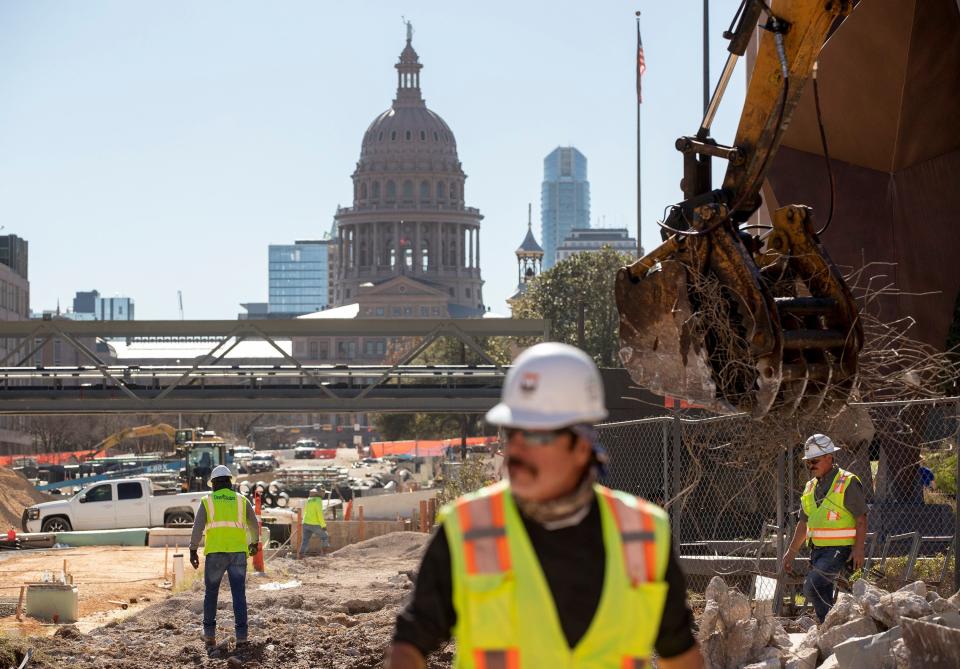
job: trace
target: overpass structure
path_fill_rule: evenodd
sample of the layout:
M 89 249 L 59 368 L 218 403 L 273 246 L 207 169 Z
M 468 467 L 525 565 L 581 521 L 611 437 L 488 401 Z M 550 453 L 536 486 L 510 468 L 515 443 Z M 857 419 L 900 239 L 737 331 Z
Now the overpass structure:
M 45 414 L 261 412 L 421 412 L 480 413 L 497 403 L 506 368 L 490 358 L 478 338 L 516 337 L 531 341 L 549 339 L 549 321 L 512 319 L 308 319 L 252 321 L 76 321 L 53 319 L 48 320 L 0 322 L 0 337 L 18 341 L 0 362 L 0 414 L 31 415 Z M 317 364 L 299 359 L 283 342 L 297 337 L 401 337 L 408 345 L 392 364 Z M 209 341 L 209 351 L 184 364 L 136 364 L 113 361 L 89 342 L 109 338 L 181 341 L 187 339 Z M 485 364 L 415 365 L 411 363 L 440 337 L 453 337 L 481 357 Z M 252 340 L 267 342 L 277 353 L 278 364 L 235 364 L 226 356 L 242 342 Z M 89 364 L 68 367 L 30 365 L 36 354 L 54 340 L 76 350 Z

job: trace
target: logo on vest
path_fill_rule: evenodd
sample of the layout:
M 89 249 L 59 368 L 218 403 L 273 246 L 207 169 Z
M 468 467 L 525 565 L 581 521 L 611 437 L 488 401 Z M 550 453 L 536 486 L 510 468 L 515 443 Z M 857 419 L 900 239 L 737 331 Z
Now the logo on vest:
M 827 514 L 827 520 L 830 521 L 836 521 L 840 519 L 840 513 L 835 511 L 829 511 L 828 509 Z

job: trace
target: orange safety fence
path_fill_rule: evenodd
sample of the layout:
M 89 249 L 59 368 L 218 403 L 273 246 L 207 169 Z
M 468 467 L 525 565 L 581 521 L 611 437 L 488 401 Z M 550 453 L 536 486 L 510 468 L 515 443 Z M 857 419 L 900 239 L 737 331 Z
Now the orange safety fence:
M 443 456 L 448 448 L 458 449 L 462 443 L 460 438 L 436 440 L 412 440 L 381 442 L 373 442 L 370 448 L 371 457 L 383 457 L 387 455 L 411 455 L 415 457 L 424 456 Z M 470 437 L 466 439 L 467 446 L 483 446 L 498 443 L 498 437 L 492 436 L 490 437 Z
M 71 464 L 79 462 L 96 454 L 98 450 L 84 450 L 78 451 L 36 454 L 17 454 L 0 456 L 0 466 L 5 467 L 15 466 L 22 461 L 35 461 L 39 464 Z

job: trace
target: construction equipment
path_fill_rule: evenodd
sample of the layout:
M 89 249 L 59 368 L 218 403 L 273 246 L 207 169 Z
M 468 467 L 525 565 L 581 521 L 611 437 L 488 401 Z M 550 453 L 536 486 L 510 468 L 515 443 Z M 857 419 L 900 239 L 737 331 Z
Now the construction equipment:
M 176 429 L 169 425 L 164 423 L 154 423 L 152 424 L 122 429 L 110 435 L 93 447 L 95 451 L 90 457 L 91 459 L 105 456 L 108 450 L 126 439 L 130 439 L 161 435 L 166 437 L 172 441 L 175 441 Z
M 806 82 L 815 75 L 816 59 L 828 34 L 850 11 L 854 3 L 844 0 L 744 0 L 734 20 L 736 28 L 726 32 L 730 54 L 696 136 L 679 138 L 675 144 L 684 157 L 683 202 L 672 206 L 662 225 L 665 241 L 661 246 L 617 274 L 616 296 L 620 319 L 621 360 L 635 382 L 660 394 L 682 398 L 701 406 L 721 412 L 746 411 L 758 419 L 768 413 L 810 415 L 828 402 L 845 400 L 855 385 L 863 334 L 851 292 L 820 243 L 811 208 L 799 205 L 784 206 L 772 213 L 772 225 L 765 229 L 747 222 L 760 206 L 763 181 Z M 758 49 L 734 146 L 722 146 L 709 137 L 712 121 L 738 58 L 744 54 L 756 28 L 760 31 Z M 729 165 L 721 188 L 712 188 L 711 158 L 725 158 Z
M 203 491 L 208 489 L 208 480 L 214 467 L 221 465 L 229 465 L 227 461 L 227 443 L 213 431 L 198 428 L 176 429 L 175 436 L 175 445 L 177 453 L 184 461 L 184 467 L 180 473 L 181 488 L 185 492 Z M 231 468 L 234 474 L 236 474 L 235 468 Z

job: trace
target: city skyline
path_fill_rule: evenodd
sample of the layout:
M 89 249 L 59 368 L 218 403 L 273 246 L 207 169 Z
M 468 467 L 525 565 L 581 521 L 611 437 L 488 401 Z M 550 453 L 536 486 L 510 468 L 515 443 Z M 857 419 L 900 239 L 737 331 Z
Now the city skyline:
M 265 247 L 323 236 L 337 208 L 351 202 L 350 170 L 369 119 L 389 104 L 396 74 L 392 67 L 404 30 L 396 10 L 387 2 L 367 2 L 363 7 L 321 8 L 299 2 L 268 14 L 253 3 L 218 3 L 167 10 L 111 1 L 55 10 L 41 4 L 3 6 L 0 17 L 0 90 L 10 102 L 0 113 L 0 220 L 31 244 L 31 309 L 38 310 L 68 303 L 75 291 L 89 285 L 137 297 L 138 318 L 178 318 L 177 290 L 182 290 L 187 318 L 235 318 L 239 302 L 266 298 Z M 412 13 L 417 47 L 424 59 L 427 103 L 455 127 L 473 204 L 485 213 L 480 240 L 491 240 L 483 257 L 484 302 L 496 312 L 508 314 L 504 300 L 515 290 L 512 248 L 499 254 L 495 240 L 523 238 L 527 201 L 538 201 L 543 156 L 558 145 L 574 145 L 590 157 L 593 217 L 635 233 L 634 82 L 635 35 L 631 12 L 621 7 L 590 10 L 572 3 L 509 6 L 509 25 L 478 9 L 428 3 Z M 654 221 L 666 205 L 679 199 L 680 157 L 672 148 L 675 137 L 696 129 L 700 114 L 700 56 L 679 43 L 687 25 L 699 23 L 700 4 L 669 9 L 642 3 L 648 69 L 644 82 L 644 244 L 649 250 L 660 238 Z M 718 141 L 730 141 L 738 115 L 744 75 L 736 75 L 715 127 Z M 737 3 L 713 3 L 711 26 L 727 23 Z M 715 76 L 726 54 L 715 28 L 710 61 Z M 568 76 L 579 96 L 554 90 Z M 566 48 L 572 38 L 595 45 L 586 51 Z

